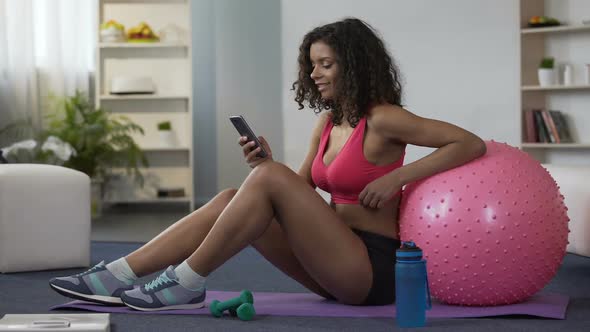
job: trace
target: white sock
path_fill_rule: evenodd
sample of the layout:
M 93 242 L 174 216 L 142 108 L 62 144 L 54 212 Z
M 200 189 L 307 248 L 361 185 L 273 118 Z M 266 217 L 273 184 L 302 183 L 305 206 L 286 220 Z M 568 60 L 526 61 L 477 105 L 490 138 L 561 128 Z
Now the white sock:
M 206 277 L 204 277 L 195 272 L 188 264 L 186 260 L 175 268 L 175 272 L 178 279 L 179 284 L 186 288 L 190 290 L 196 291 L 204 288 L 205 283 L 206 281 Z
M 125 258 L 122 257 L 106 265 L 106 268 L 119 280 L 129 285 L 133 284 L 138 278 L 128 264 Z

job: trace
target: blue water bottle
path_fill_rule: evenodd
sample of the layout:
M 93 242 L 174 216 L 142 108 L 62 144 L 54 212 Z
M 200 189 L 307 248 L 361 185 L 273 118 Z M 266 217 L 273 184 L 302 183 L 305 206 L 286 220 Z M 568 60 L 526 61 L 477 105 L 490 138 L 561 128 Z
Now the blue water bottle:
M 395 283 L 396 293 L 396 320 L 399 327 L 423 327 L 426 323 L 426 310 L 431 309 L 431 302 L 427 276 L 426 261 L 422 259 L 423 255 L 422 250 L 416 246 L 414 242 L 402 242 L 402 246 L 396 252 L 396 263 L 395 267 L 396 275 Z

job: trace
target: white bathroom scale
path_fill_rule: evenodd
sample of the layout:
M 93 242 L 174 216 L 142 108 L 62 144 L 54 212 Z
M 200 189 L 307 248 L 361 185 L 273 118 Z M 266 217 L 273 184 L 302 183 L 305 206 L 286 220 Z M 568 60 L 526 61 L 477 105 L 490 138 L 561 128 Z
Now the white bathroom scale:
M 110 332 L 110 317 L 108 313 L 76 314 L 57 314 L 6 314 L 0 321 L 0 331 L 3 332 L 9 331 L 13 332 L 18 331 L 25 331 L 80 332 L 84 331 L 101 332 Z

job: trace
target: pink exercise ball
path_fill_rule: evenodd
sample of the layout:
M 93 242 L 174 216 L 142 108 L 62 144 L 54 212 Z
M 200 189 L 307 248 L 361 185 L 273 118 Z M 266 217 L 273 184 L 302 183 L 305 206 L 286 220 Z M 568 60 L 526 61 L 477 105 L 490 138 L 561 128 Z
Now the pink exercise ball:
M 400 236 L 403 241 L 413 241 L 423 249 L 427 265 L 431 295 L 442 302 L 450 304 L 478 306 L 509 304 L 523 301 L 541 289 L 552 279 L 563 259 L 567 242 L 569 220 L 563 198 L 555 181 L 540 163 L 518 149 L 503 143 L 486 141 L 487 151 L 485 155 L 464 165 L 407 185 L 403 193 L 400 209 Z

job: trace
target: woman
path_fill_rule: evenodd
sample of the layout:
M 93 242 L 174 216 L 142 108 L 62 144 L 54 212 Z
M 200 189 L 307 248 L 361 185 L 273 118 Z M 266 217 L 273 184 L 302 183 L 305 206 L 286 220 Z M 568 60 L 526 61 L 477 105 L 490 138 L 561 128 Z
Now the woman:
M 64 295 L 109 304 L 123 303 L 138 310 L 158 310 L 202 307 L 205 294 L 204 281 L 209 274 L 250 244 L 275 266 L 310 290 L 324 297 L 355 305 L 378 305 L 394 303 L 395 297 L 394 279 L 395 249 L 400 247 L 397 214 L 402 186 L 465 163 L 485 153 L 485 144 L 476 135 L 448 123 L 419 117 L 402 108 L 399 73 L 383 44 L 372 28 L 360 20 L 352 18 L 315 28 L 305 36 L 300 47 L 298 80 L 293 84 L 300 110 L 305 102 L 318 113 L 322 111 L 312 135 L 308 153 L 297 173 L 273 159 L 269 144 L 261 137 L 263 147 L 270 154 L 265 159 L 256 156 L 260 149 L 240 138 L 246 160 L 253 169 L 240 188 L 225 190 L 205 205 L 179 221 L 135 252 L 106 265 L 104 262 L 79 275 L 51 279 L 50 286 Z M 437 148 L 430 155 L 406 165 L 402 165 L 407 144 Z M 165 268 L 169 268 L 155 280 L 136 288 L 132 286 L 136 278 Z M 315 190 L 317 186 L 333 194 L 329 205 Z

